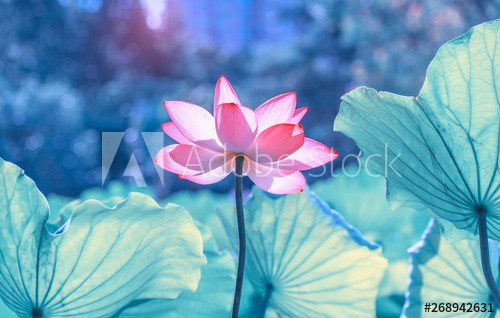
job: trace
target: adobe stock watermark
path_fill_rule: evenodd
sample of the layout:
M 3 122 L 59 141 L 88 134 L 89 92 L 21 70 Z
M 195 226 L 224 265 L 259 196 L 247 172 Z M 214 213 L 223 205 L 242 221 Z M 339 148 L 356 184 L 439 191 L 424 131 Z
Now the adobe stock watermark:
M 139 163 L 137 153 L 127 147 L 126 132 L 102 132 L 101 173 L 101 183 L 103 186 L 105 182 L 111 167 L 116 158 L 120 146 L 125 148 L 125 155 L 128 159 L 127 164 L 124 168 L 122 176 L 133 178 L 137 187 L 147 187 L 146 179 Z M 165 134 L 162 132 L 140 132 L 137 138 L 137 143 L 143 143 L 147 153 L 148 159 L 152 163 L 159 150 L 165 146 L 164 138 Z M 164 184 L 164 172 L 160 167 L 153 165 L 157 175 L 161 183 Z
M 401 177 L 395 166 L 402 155 L 390 151 L 389 145 L 385 143 L 383 153 L 375 154 L 365 157 L 361 161 L 358 154 L 349 154 L 343 157 L 339 168 L 334 169 L 334 163 L 330 162 L 323 164 L 331 155 L 330 150 L 322 146 L 311 147 L 298 153 L 287 154 L 261 151 L 257 144 L 245 152 L 246 159 L 244 162 L 243 175 L 253 177 L 283 177 L 289 175 L 298 170 L 308 170 L 314 166 L 320 166 L 311 172 L 304 171 L 312 178 L 320 178 L 328 175 L 333 177 L 343 174 L 349 177 L 356 177 L 363 170 L 370 176 L 374 177 L 387 176 L 391 174 Z M 189 145 L 179 145 L 167 154 L 161 152 L 156 159 L 165 166 L 172 167 L 173 172 L 178 174 L 179 178 L 188 179 L 195 176 L 213 180 L 220 180 L 235 170 L 235 156 L 242 155 L 229 152 L 219 152 Z M 119 149 L 126 141 L 125 132 L 102 132 L 102 184 L 104 185 L 111 167 L 116 158 Z M 165 134 L 161 132 L 141 132 L 139 141 L 144 143 L 143 148 L 147 149 L 147 156 L 146 161 L 153 166 L 160 181 L 164 185 L 164 170 L 153 163 L 159 151 L 169 144 L 165 144 Z M 133 179 L 138 187 L 147 187 L 146 178 L 135 153 L 124 147 L 130 151 L 125 153 L 128 161 L 122 175 Z M 357 164 L 357 170 L 351 169 Z
M 385 142 L 383 153 L 378 153 L 367 156 L 360 156 L 360 154 L 349 154 L 342 158 L 341 167 L 336 170 L 335 171 L 333 163 L 328 164 L 330 170 L 328 171 L 327 165 L 321 166 L 322 171 L 319 173 L 309 173 L 309 176 L 319 178 L 325 176 L 328 172 L 332 177 L 336 177 L 342 174 L 348 177 L 356 177 L 364 170 L 369 177 L 387 177 L 391 174 L 401 178 L 402 176 L 394 165 L 401 159 L 401 153 L 393 153 L 390 149 L 389 144 Z M 352 168 L 357 165 L 357 168 L 353 173 Z M 347 161 L 355 161 L 355 163 L 350 163 Z

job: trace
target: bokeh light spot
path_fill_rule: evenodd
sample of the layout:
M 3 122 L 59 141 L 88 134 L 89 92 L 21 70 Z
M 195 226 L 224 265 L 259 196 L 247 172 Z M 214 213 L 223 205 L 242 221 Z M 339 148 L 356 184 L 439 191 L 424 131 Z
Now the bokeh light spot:
M 142 5 L 145 10 L 146 16 L 146 22 L 148 26 L 152 29 L 158 29 L 162 26 L 163 14 L 166 9 L 167 4 L 165 1 L 157 0 L 141 0 Z

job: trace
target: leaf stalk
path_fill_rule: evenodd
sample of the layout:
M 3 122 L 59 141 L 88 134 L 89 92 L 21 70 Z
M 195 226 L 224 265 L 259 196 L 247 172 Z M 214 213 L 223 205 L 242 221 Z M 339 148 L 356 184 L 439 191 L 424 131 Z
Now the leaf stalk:
M 480 248 L 481 262 L 483 273 L 492 296 L 496 303 L 497 308 L 500 304 L 500 291 L 498 287 L 495 279 L 492 272 L 491 268 L 489 252 L 487 221 L 486 214 L 488 213 L 484 207 L 479 207 L 475 209 L 478 216 L 478 227 Z

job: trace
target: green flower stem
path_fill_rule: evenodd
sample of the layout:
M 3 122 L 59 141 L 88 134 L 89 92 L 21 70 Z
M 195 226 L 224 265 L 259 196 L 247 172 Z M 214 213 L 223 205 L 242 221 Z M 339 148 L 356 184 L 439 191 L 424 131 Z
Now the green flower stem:
M 232 313 L 232 318 L 238 318 L 241 297 L 243 280 L 245 263 L 246 245 L 246 241 L 245 226 L 243 205 L 242 192 L 243 164 L 244 160 L 244 156 L 236 156 L 235 181 L 235 196 L 239 242 L 239 253 L 236 283 Z
M 268 284 L 266 287 L 266 292 L 262 303 L 258 317 L 263 318 L 265 317 L 269 302 L 270 299 L 273 291 L 273 287 L 272 284 Z
M 495 301 L 497 306 L 500 305 L 500 291 L 496 283 L 496 281 L 492 273 L 491 269 L 489 253 L 488 237 L 487 226 L 486 213 L 486 209 L 482 208 L 478 208 L 476 212 L 477 212 L 478 216 L 478 226 L 480 247 L 481 261 L 483 272 L 488 286 Z

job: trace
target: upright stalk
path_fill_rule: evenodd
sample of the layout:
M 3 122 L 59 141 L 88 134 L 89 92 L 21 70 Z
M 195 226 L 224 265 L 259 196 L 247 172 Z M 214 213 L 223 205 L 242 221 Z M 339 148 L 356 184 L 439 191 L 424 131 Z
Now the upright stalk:
M 491 270 L 489 252 L 488 235 L 486 214 L 486 210 L 483 206 L 476 209 L 478 217 L 478 226 L 480 247 L 481 261 L 483 271 L 487 284 L 496 303 L 497 307 L 500 305 L 500 291 Z
M 273 290 L 273 285 L 271 284 L 267 284 L 266 287 L 266 292 L 261 305 L 260 310 L 258 317 L 260 318 L 264 318 L 266 314 L 267 309 Z
M 245 263 L 246 245 L 246 241 L 245 226 L 243 205 L 242 192 L 242 177 L 244 157 L 242 156 L 236 156 L 235 179 L 235 198 L 238 228 L 239 246 L 239 252 L 237 274 L 235 291 L 233 303 L 232 316 L 234 318 L 238 318 L 241 297 Z

